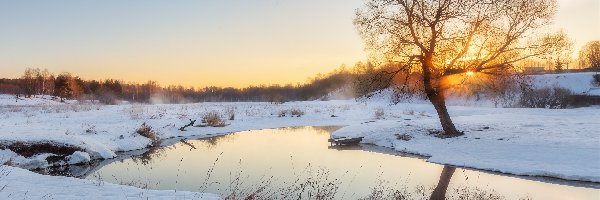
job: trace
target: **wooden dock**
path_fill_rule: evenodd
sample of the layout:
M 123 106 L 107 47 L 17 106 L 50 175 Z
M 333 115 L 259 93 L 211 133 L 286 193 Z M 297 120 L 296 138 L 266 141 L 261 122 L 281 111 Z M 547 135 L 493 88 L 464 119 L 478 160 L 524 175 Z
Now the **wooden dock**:
M 330 142 L 332 146 L 342 146 L 357 145 L 361 142 L 364 137 L 360 137 L 356 138 L 342 138 L 328 139 L 328 142 Z

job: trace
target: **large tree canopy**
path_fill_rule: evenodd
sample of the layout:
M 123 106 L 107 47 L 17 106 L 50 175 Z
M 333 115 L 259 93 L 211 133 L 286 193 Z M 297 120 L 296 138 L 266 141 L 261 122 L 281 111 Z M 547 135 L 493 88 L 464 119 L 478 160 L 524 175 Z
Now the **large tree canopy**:
M 465 73 L 482 73 L 494 75 L 500 75 L 515 71 L 515 63 L 530 58 L 547 56 L 560 50 L 569 42 L 563 33 L 549 34 L 544 32 L 545 28 L 551 21 L 556 11 L 556 0 L 368 0 L 364 8 L 358 10 L 354 23 L 374 58 L 386 62 L 398 63 L 400 67 L 396 73 L 401 71 L 416 72 L 422 74 L 423 90 L 438 112 L 445 136 L 454 136 L 463 134 L 454 127 L 445 105 L 444 88 L 442 79 L 451 75 Z
M 592 42 L 588 42 L 584 47 L 583 46 L 579 53 L 580 66 L 583 67 L 589 67 L 597 71 L 600 71 L 600 41 L 590 41 Z

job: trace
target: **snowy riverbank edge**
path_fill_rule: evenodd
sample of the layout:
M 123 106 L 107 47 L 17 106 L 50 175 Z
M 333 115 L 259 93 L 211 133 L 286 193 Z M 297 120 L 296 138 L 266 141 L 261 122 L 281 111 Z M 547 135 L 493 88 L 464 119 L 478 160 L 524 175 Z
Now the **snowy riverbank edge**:
M 600 126 L 600 108 L 596 107 L 561 110 L 450 106 L 450 111 L 458 127 L 466 132 L 464 138 L 440 139 L 429 135 L 429 131 L 439 129 L 437 118 L 432 107 L 427 104 L 405 104 L 391 105 L 382 101 L 363 103 L 352 101 L 310 102 L 291 102 L 283 104 L 255 103 L 211 103 L 176 105 L 119 105 L 115 106 L 46 104 L 2 107 L 0 126 L 5 127 L 0 134 L 0 141 L 40 142 L 45 141 L 73 145 L 84 149 L 91 159 L 102 159 L 111 158 L 118 152 L 145 148 L 151 141 L 134 133 L 143 122 L 151 125 L 162 138 L 201 136 L 205 137 L 249 130 L 296 126 L 349 125 L 331 134 L 335 137 L 350 137 L 365 136 L 364 142 L 393 148 L 399 151 L 429 156 L 428 161 L 522 175 L 548 176 L 572 180 L 600 182 L 600 135 L 597 130 Z M 76 179 L 43 176 L 16 168 L 21 188 L 5 194 L 53 195 L 62 199 L 79 199 L 48 190 L 33 191 L 24 191 L 28 188 L 37 188 L 36 184 L 46 184 L 37 180 L 47 180 L 54 185 L 70 185 Z M 224 114 L 229 110 L 234 110 L 236 117 L 228 126 L 219 128 L 191 127 L 182 132 L 177 129 L 190 121 L 187 119 L 198 119 L 202 113 L 214 110 Z M 279 112 L 297 108 L 306 113 L 301 117 L 278 117 Z M 3 151 L 3 161 L 10 159 L 17 164 L 20 156 L 5 157 L 11 152 Z M 61 187 L 63 191 L 78 191 L 78 187 Z M 377 119 L 374 113 L 381 110 L 385 113 Z M 44 159 L 37 158 L 32 160 L 43 163 Z M 127 185 L 118 190 L 129 190 Z M 0 178 L 0 183 L 8 179 Z M 28 158 L 22 162 L 31 162 Z M 147 192 L 149 196 L 155 193 Z
M 0 166 L 0 199 L 98 199 L 156 199 L 160 200 L 185 199 L 194 199 L 213 200 L 222 199 L 218 195 L 205 193 L 168 190 L 147 190 L 129 186 L 68 177 L 40 175 L 27 170 L 14 167 L 4 166 Z
M 331 135 L 335 138 L 346 137 L 364 137 L 363 142 L 391 148 L 401 152 L 426 156 L 428 162 L 493 171 L 516 175 L 553 177 L 568 180 L 600 182 L 600 150 L 599 146 L 600 124 L 600 108 L 583 108 L 564 110 L 522 109 L 511 109 L 505 108 L 490 112 L 453 116 L 458 128 L 466 132 L 462 137 L 442 139 L 436 137 L 431 133 L 441 129 L 438 124 L 437 118 L 431 118 L 415 120 L 409 118 L 398 120 L 384 120 L 347 126 L 336 131 Z M 456 107 L 451 109 L 455 114 L 466 108 Z

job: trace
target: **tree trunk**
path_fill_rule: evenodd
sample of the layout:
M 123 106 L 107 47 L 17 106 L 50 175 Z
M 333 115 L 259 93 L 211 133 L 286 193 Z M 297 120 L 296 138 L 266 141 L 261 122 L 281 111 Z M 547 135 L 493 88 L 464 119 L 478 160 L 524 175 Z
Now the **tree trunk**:
M 444 166 L 438 184 L 432 193 L 432 194 L 429 199 L 432 200 L 445 200 L 446 198 L 446 194 L 447 190 L 455 169 L 454 167 Z
M 434 87 L 433 81 L 440 81 L 438 80 L 433 80 L 430 69 L 432 69 L 433 63 L 431 62 L 432 58 L 427 56 L 423 61 L 422 65 L 424 90 L 428 98 L 435 108 L 437 113 L 440 120 L 441 125 L 443 129 L 443 133 L 438 136 L 446 138 L 449 137 L 454 137 L 459 136 L 464 134 L 458 131 L 455 127 L 450 117 L 445 104 L 445 100 L 443 88 L 437 82 Z
M 437 113 L 442 127 L 443 129 L 443 133 L 439 136 L 446 137 L 454 137 L 459 136 L 464 134 L 456 129 L 449 115 L 447 108 L 445 104 L 445 99 L 442 94 L 436 93 L 432 95 L 429 94 L 427 95 L 430 101 L 433 105 Z

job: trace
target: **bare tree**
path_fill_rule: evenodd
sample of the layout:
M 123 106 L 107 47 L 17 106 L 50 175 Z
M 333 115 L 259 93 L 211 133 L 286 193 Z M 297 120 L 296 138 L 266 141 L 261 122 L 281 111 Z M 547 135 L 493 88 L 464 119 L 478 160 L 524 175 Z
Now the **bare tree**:
M 52 94 L 52 90 L 54 82 L 53 80 L 54 78 L 52 74 L 47 70 L 49 69 L 43 69 L 45 70 L 41 70 L 39 74 L 37 75 L 38 87 L 40 90 L 40 94 L 44 95 L 51 94 Z
M 556 10 L 556 0 L 367 0 L 365 7 L 358 10 L 354 22 L 359 32 L 365 41 L 374 58 L 400 64 L 399 69 L 388 73 L 420 73 L 422 80 L 423 91 L 436 110 L 444 132 L 439 136 L 446 137 L 458 136 L 464 134 L 455 128 L 446 108 L 445 93 L 447 86 L 445 80 L 452 79 L 454 75 L 507 75 L 517 71 L 515 63 L 529 58 L 545 56 L 560 48 L 566 39 L 563 34 L 544 34 L 542 29 L 549 24 Z
M 40 70 L 36 68 L 27 68 L 21 78 L 22 82 L 22 88 L 24 93 L 26 97 L 30 97 L 33 95 L 38 94 L 36 82 L 37 75 L 38 77 L 40 73 Z
M 550 62 L 548 63 L 553 67 L 555 71 L 560 72 L 566 69 L 568 69 L 568 65 L 572 60 L 571 61 L 571 56 L 573 53 L 573 41 L 569 38 L 567 37 L 565 33 L 561 31 L 556 35 L 562 35 L 563 40 L 556 41 L 557 43 L 557 47 L 561 47 L 559 48 L 554 48 L 552 52 L 550 52 L 547 56 L 543 57 Z
M 589 67 L 596 71 L 600 71 L 600 41 L 593 41 L 589 42 L 580 50 L 579 55 L 580 66 L 583 67 Z

